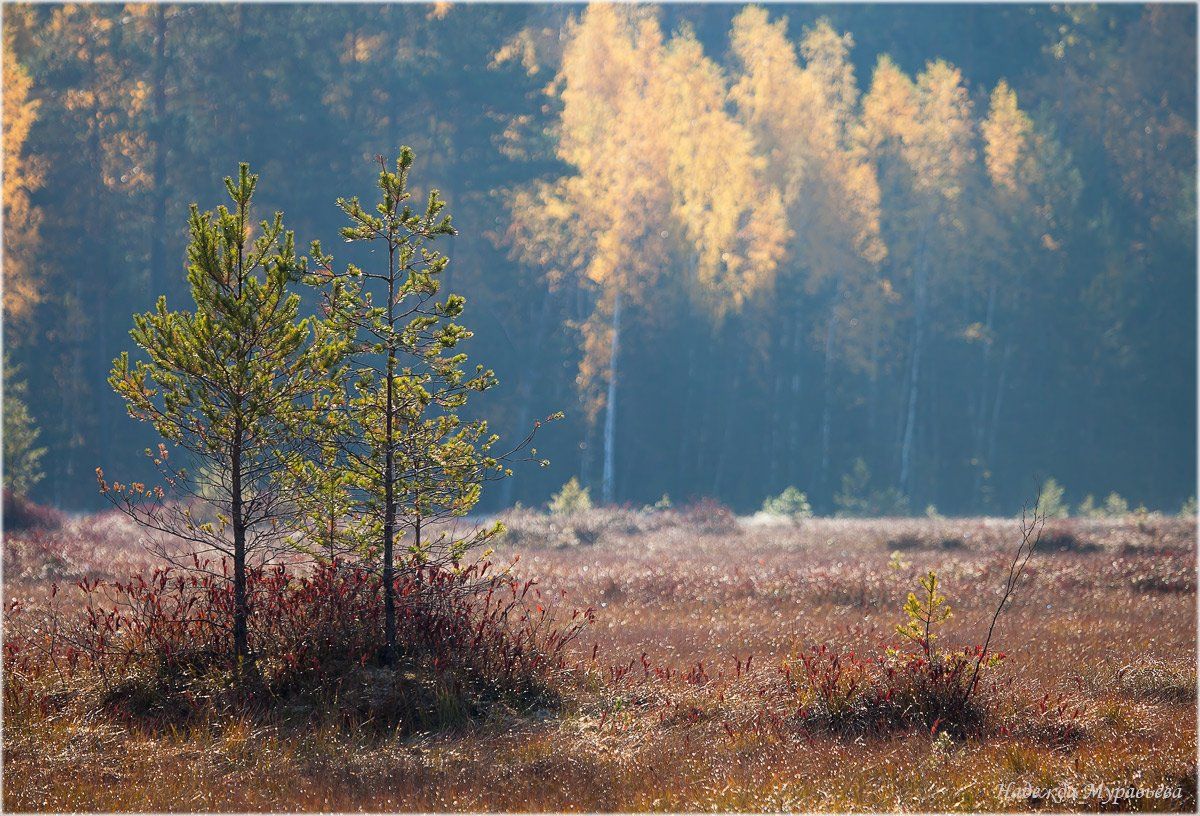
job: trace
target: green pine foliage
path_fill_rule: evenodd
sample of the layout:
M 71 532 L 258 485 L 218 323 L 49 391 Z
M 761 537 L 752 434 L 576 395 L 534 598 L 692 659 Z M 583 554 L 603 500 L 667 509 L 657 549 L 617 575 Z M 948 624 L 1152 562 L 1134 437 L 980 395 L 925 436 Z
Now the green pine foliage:
M 562 487 L 559 491 L 552 496 L 548 504 L 549 512 L 553 515 L 569 515 L 584 512 L 592 509 L 592 502 L 590 496 L 589 488 L 581 486 L 577 478 L 572 476 Z
M 347 340 L 324 321 L 300 316 L 300 297 L 291 287 L 306 273 L 306 260 L 296 256 L 293 233 L 284 230 L 281 212 L 261 223 L 255 236 L 250 215 L 257 179 L 243 163 L 236 178 L 224 181 L 233 206 L 202 213 L 194 204 L 190 212 L 187 279 L 194 309 L 170 310 L 164 295 L 154 311 L 135 315 L 131 336 L 146 357 L 134 363 L 125 351 L 114 361 L 109 381 L 134 419 L 151 424 L 167 444 L 184 452 L 183 462 L 164 444 L 149 454 L 164 478 L 164 485 L 108 483 L 98 467 L 99 486 L 109 499 L 140 523 L 192 543 L 199 551 L 216 552 L 231 559 L 235 601 L 235 654 L 247 658 L 245 576 L 248 558 L 290 546 L 295 492 L 305 492 L 287 476 L 311 455 L 327 431 L 326 413 L 341 358 L 347 350 Z M 191 505 L 208 506 L 210 513 L 195 513 Z
M 937 628 L 952 616 L 952 611 L 945 596 L 939 591 L 939 580 L 936 572 L 931 570 L 919 580 L 920 593 L 909 592 L 903 608 L 907 620 L 897 626 L 897 633 L 920 645 L 928 656 L 932 651 L 934 642 L 938 636 Z
M 479 365 L 470 370 L 460 346 L 472 334 L 460 321 L 466 301 L 461 295 L 441 293 L 441 282 L 450 258 L 433 247 L 436 241 L 456 234 L 439 192 L 431 190 L 422 206 L 414 205 L 408 180 L 415 154 L 404 146 L 392 169 L 380 158 L 379 201 L 369 210 L 355 198 L 338 200 L 338 206 L 351 222 L 340 231 L 345 242 L 368 244 L 379 262 L 369 268 L 349 265 L 339 271 L 317 243 L 313 245 L 314 271 L 308 282 L 320 288 L 329 318 L 353 349 L 342 394 L 331 415 L 336 441 L 321 469 L 322 501 L 313 501 L 307 511 L 310 529 L 328 531 L 330 552 L 340 547 L 379 561 L 384 583 L 385 619 L 383 653 L 388 659 L 396 650 L 393 580 L 396 569 L 435 562 L 457 566 L 466 554 L 503 530 L 499 523 L 451 532 L 438 522 L 467 515 L 478 502 L 484 482 L 511 473 L 492 449 L 497 441 L 484 420 L 463 418 L 470 396 L 490 390 L 498 382 L 493 372 Z M 336 517 L 353 519 L 350 525 L 335 533 Z
M 41 460 L 47 449 L 38 445 L 40 432 L 26 402 L 27 394 L 27 382 L 18 378 L 20 371 L 18 366 L 10 365 L 6 354 L 3 366 L 3 486 L 5 491 L 13 495 L 25 497 L 43 478 Z
M 1037 503 L 1037 512 L 1047 518 L 1056 519 L 1068 518 L 1069 514 L 1069 507 L 1064 499 L 1065 489 L 1052 477 L 1046 479 L 1039 492 Z
M 766 514 L 785 517 L 797 521 L 813 517 L 813 512 L 806 494 L 793 486 L 787 486 L 779 495 L 766 498 L 763 503 L 762 510 Z

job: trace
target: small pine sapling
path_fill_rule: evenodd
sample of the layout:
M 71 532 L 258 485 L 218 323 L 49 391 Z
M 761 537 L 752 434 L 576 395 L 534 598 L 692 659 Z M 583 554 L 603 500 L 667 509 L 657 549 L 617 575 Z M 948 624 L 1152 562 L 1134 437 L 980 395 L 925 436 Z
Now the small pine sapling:
M 945 596 L 939 591 L 939 580 L 936 572 L 931 570 L 926 575 L 919 579 L 920 593 L 910 592 L 903 607 L 907 620 L 896 627 L 898 633 L 919 645 L 927 658 L 933 657 L 933 643 L 938 638 L 937 628 L 952 616 L 952 611 Z

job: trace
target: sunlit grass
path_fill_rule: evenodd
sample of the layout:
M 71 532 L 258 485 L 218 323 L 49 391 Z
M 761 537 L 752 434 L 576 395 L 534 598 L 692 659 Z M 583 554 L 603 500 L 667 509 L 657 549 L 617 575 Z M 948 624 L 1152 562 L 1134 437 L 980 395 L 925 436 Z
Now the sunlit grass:
M 734 532 L 701 534 L 683 524 L 612 524 L 593 545 L 522 547 L 521 572 L 539 576 L 547 596 L 565 590 L 571 604 L 597 606 L 597 621 L 573 648 L 576 675 L 557 714 L 499 715 L 443 733 L 398 736 L 353 729 L 333 721 L 306 725 L 239 718 L 156 732 L 128 729 L 68 701 L 59 710 L 9 701 L 4 718 L 4 797 L 12 810 L 759 810 L 957 810 L 1099 809 L 1094 798 L 1047 804 L 1004 795 L 1002 786 L 1084 790 L 1090 785 L 1180 788 L 1183 799 L 1138 800 L 1133 809 L 1194 810 L 1196 758 L 1194 522 L 1071 522 L 1071 531 L 1096 543 L 1096 549 L 1035 554 L 1031 578 L 999 625 L 997 646 L 1009 656 L 997 671 L 1001 694 L 985 730 L 952 740 L 919 729 L 881 733 L 833 733 L 795 720 L 795 700 L 780 692 L 780 664 L 799 650 L 820 642 L 865 652 L 892 640 L 904 596 L 922 570 L 937 569 L 955 613 L 943 635 L 947 645 L 977 643 L 999 590 L 999 568 L 1017 530 L 1014 521 L 813 521 L 793 525 L 744 524 Z M 9 597 L 42 591 L 32 567 L 8 587 Z M 920 540 L 896 559 L 888 543 L 907 532 Z M 947 550 L 936 543 L 952 535 L 964 546 Z

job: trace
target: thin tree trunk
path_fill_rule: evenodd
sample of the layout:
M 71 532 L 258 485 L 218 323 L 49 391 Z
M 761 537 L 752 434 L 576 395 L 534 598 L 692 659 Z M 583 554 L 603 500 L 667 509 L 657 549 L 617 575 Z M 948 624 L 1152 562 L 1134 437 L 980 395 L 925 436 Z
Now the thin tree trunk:
M 249 659 L 248 634 L 248 610 L 246 584 L 246 526 L 243 512 L 242 461 L 242 427 L 240 418 L 235 418 L 234 439 L 231 457 L 231 519 L 233 530 L 233 572 L 234 606 L 233 614 L 234 636 L 234 650 L 238 677 L 242 678 Z
M 616 404 L 619 376 L 618 371 L 622 309 L 622 293 L 619 287 L 615 293 L 610 350 L 609 378 L 605 411 L 604 442 L 604 456 L 602 480 L 602 502 L 609 505 L 614 501 L 615 463 L 615 430 Z
M 383 662 L 389 666 L 394 659 L 396 646 L 396 623 L 394 589 L 394 552 L 396 503 L 394 491 L 395 460 L 394 456 L 395 416 L 394 376 L 396 365 L 396 351 L 389 347 L 386 366 L 385 409 L 384 519 L 383 524 L 383 562 L 382 577 L 384 597 L 384 645 Z M 389 243 L 389 268 L 387 316 L 389 329 L 395 331 L 395 299 L 396 269 L 395 246 Z
M 818 477 L 818 485 L 823 496 L 828 483 L 830 459 L 832 408 L 832 375 L 833 353 L 837 323 L 836 314 L 831 312 L 827 325 L 824 353 L 824 368 L 823 401 L 820 436 L 820 465 Z
M 985 324 L 985 334 L 977 396 L 977 402 L 975 419 L 976 427 L 974 446 L 976 458 L 974 483 L 972 494 L 977 502 L 982 499 L 983 473 L 990 464 L 986 459 L 984 447 L 986 442 L 987 428 L 987 386 L 990 380 L 991 350 L 993 339 L 994 316 L 997 290 L 994 277 L 990 282 Z
M 924 238 L 922 238 L 922 246 L 915 272 L 914 293 L 915 316 L 912 343 L 913 348 L 910 365 L 906 416 L 901 449 L 900 486 L 901 492 L 909 493 L 911 473 L 911 462 L 913 453 L 923 346 L 927 290 Z
M 158 278 L 162 275 L 166 252 L 165 244 L 167 231 L 165 225 L 167 192 L 166 173 L 166 61 L 165 47 L 167 30 L 166 6 L 158 3 L 154 11 L 154 26 L 155 48 L 153 82 L 153 128 L 152 137 L 155 151 L 153 168 L 154 186 L 154 202 L 152 206 L 154 222 L 152 232 L 149 270 L 147 276 L 147 284 L 151 300 L 156 299 L 161 290 Z
M 681 427 L 690 428 L 692 424 L 692 405 L 694 401 L 696 353 L 694 340 L 688 337 L 687 364 L 684 397 L 682 409 Z M 676 468 L 676 477 L 675 482 L 678 490 L 682 491 L 687 480 L 689 454 L 688 441 L 692 438 L 691 434 L 680 434 Z
M 798 481 L 797 465 L 800 459 L 800 424 L 799 413 L 801 402 L 801 383 L 803 334 L 800 310 L 798 306 L 796 320 L 793 327 L 792 348 L 792 373 L 790 385 L 791 399 L 787 408 L 788 418 L 788 436 L 786 450 L 786 460 L 792 465 L 787 470 L 787 480 L 791 485 Z
M 988 449 L 987 455 L 989 468 L 994 460 L 996 444 L 998 424 L 1012 349 L 1011 344 L 1006 344 L 1005 351 L 1003 356 L 991 413 Z
M 552 298 L 552 292 L 548 286 L 543 299 L 540 317 L 536 323 L 535 333 L 531 347 L 532 351 L 525 356 L 528 362 L 520 382 L 517 397 L 519 414 L 516 433 L 523 433 L 530 423 L 532 412 L 532 401 L 534 386 L 538 380 L 541 368 L 535 353 L 542 348 L 546 336 Z M 513 503 L 515 480 L 511 478 L 503 480 L 501 503 L 503 507 L 511 507 Z
M 735 369 L 726 403 L 726 408 L 722 421 L 721 434 L 717 449 L 717 456 L 712 487 L 714 497 L 721 497 L 721 489 L 724 476 L 728 450 L 730 446 L 730 433 L 734 415 L 733 406 L 728 403 L 735 400 L 741 386 L 741 367 Z M 723 382 L 725 378 L 721 377 L 717 382 Z

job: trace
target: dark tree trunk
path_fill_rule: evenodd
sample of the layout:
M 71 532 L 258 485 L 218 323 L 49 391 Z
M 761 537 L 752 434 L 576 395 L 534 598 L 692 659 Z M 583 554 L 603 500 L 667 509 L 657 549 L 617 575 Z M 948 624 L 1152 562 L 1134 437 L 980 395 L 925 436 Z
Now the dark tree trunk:
M 250 659 L 248 636 L 248 610 L 246 576 L 246 525 L 243 511 L 242 460 L 242 429 L 240 420 L 235 420 L 235 435 L 231 458 L 231 517 L 233 532 L 233 579 L 234 599 L 233 622 L 234 655 L 236 660 L 238 677 L 243 678 Z

